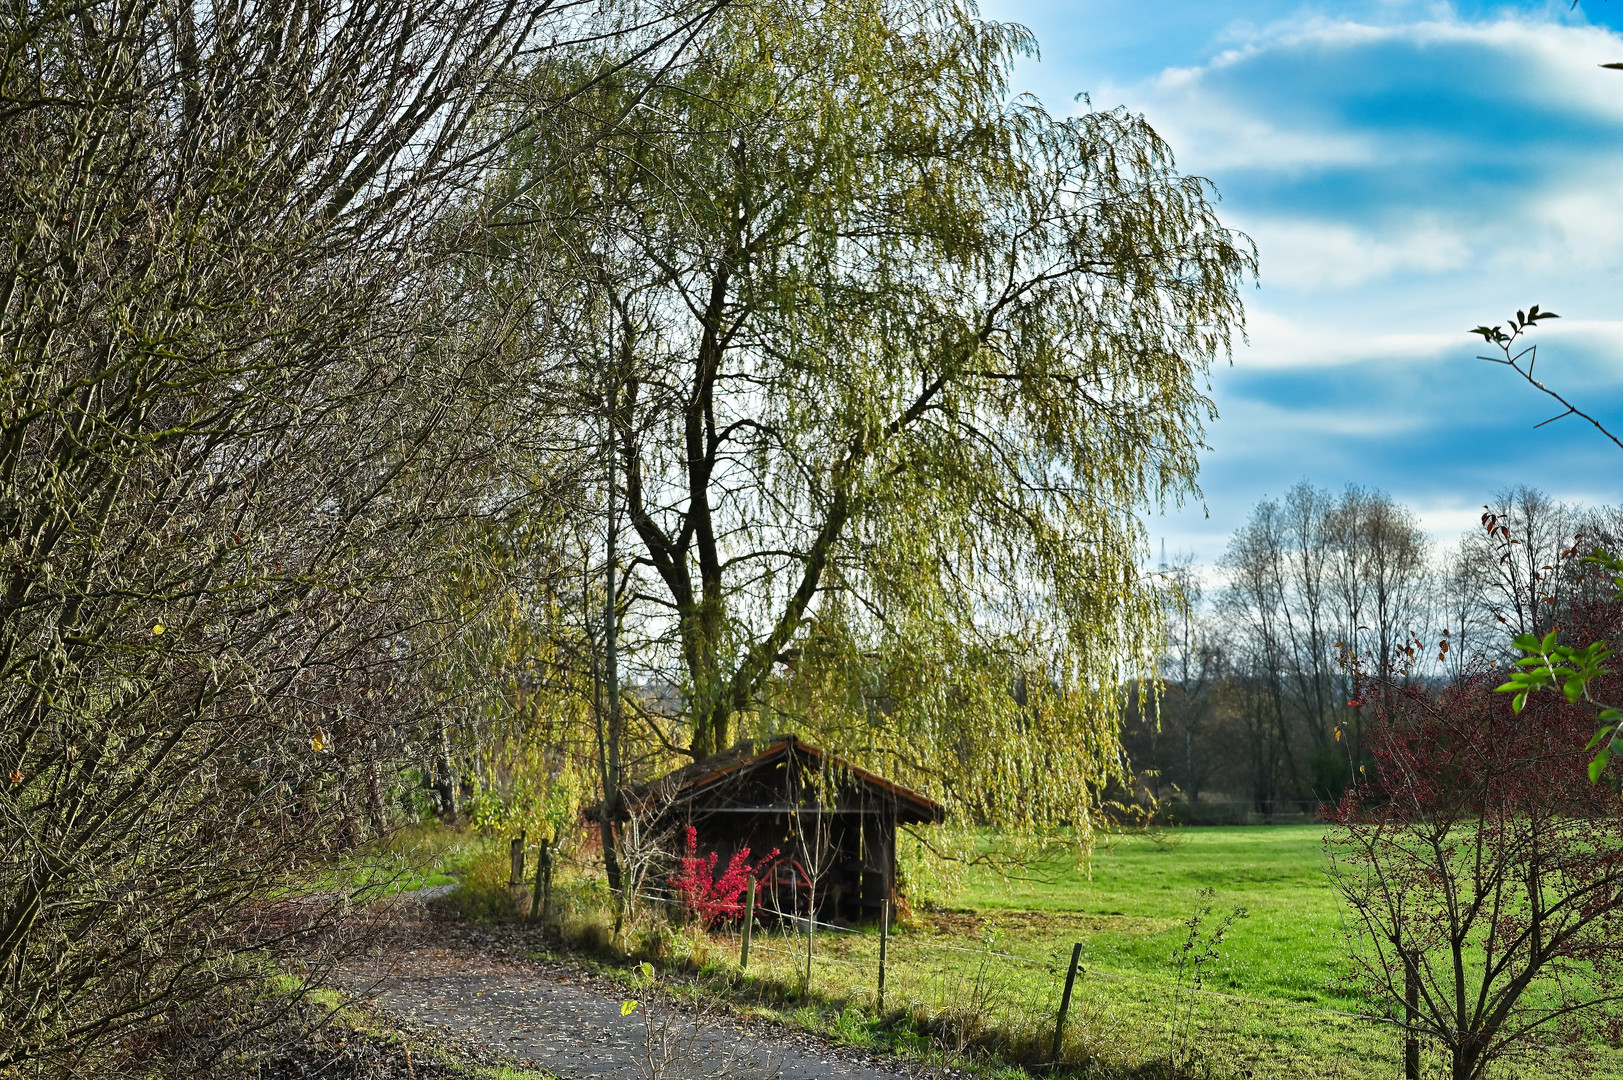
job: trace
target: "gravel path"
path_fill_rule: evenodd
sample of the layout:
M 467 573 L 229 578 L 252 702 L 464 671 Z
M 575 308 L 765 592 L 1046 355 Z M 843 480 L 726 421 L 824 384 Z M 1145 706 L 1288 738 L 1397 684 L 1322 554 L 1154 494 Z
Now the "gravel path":
M 789 1080 L 895 1080 L 899 1074 L 807 1036 L 756 1027 L 657 1004 L 623 1017 L 619 998 L 555 972 L 540 970 L 530 975 L 474 975 L 404 976 L 385 979 L 366 998 L 372 1006 L 422 1033 L 473 1036 L 486 1045 L 505 1050 L 519 1063 L 574 1080 L 636 1080 L 650 1075 L 649 1058 L 672 1059 L 663 1074 L 673 1080 L 702 1080 L 725 1077 Z
M 406 922 L 367 964 L 351 966 L 340 975 L 340 984 L 403 1029 L 427 1040 L 476 1045 L 514 1063 L 573 1080 L 843 1080 L 896 1080 L 907 1075 L 901 1064 L 774 1025 L 709 1014 L 652 1001 L 627 1017 L 620 1011 L 625 992 L 606 978 L 566 962 L 527 960 L 524 929 L 476 929 L 429 916 Z

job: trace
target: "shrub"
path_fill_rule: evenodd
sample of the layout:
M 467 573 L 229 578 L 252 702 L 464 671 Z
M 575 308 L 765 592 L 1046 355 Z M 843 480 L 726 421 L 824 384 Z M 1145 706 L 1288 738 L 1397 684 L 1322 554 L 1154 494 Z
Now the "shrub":
M 1613 1007 L 1623 986 L 1623 830 L 1615 787 L 1591 784 L 1584 743 L 1592 724 L 1589 712 L 1554 695 L 1533 697 L 1518 717 L 1505 695 L 1494 693 L 1496 677 L 1467 677 L 1437 693 L 1388 685 L 1363 696 L 1382 704 L 1368 735 L 1374 769 L 1329 816 L 1337 827 L 1327 842 L 1334 878 L 1349 904 L 1360 943 L 1353 957 L 1356 974 L 1368 992 L 1383 1000 L 1411 1033 L 1436 1040 L 1450 1057 L 1453 1080 L 1478 1080 L 1494 1062 L 1536 1045 L 1560 1043 L 1580 1057 L 1598 1029 L 1617 1041 L 1623 1022 Z
M 668 880 L 677 891 L 683 904 L 707 929 L 723 923 L 740 920 L 743 915 L 742 895 L 751 876 L 778 857 L 779 851 L 775 847 L 755 868 L 747 864 L 751 848 L 743 847 L 732 855 L 723 874 L 718 879 L 712 875 L 720 856 L 715 851 L 703 856 L 698 855 L 696 829 L 691 825 L 686 828 L 686 854 L 678 859 L 678 873 Z

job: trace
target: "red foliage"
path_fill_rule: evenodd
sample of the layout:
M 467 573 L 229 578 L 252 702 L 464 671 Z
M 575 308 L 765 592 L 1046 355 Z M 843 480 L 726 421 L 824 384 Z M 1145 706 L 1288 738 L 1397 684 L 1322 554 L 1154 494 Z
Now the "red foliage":
M 1520 716 L 1513 712 L 1509 695 L 1495 692 L 1504 669 L 1467 676 L 1439 690 L 1372 680 L 1358 696 L 1377 709 L 1366 743 L 1370 759 L 1361 781 L 1326 818 L 1337 827 L 1328 839 L 1333 873 L 1362 941 L 1353 958 L 1358 980 L 1400 1019 L 1406 984 L 1416 984 L 1421 999 L 1417 1015 L 1403 1022 L 1418 1034 L 1436 1040 L 1450 1054 L 1455 1080 L 1476 1080 L 1492 1062 L 1538 1045 L 1559 1043 L 1580 1056 L 1595 1032 L 1623 1032 L 1615 1004 L 1623 994 L 1623 814 L 1615 781 L 1590 784 L 1586 744 L 1596 725 L 1592 707 L 1570 704 L 1557 692 L 1532 695 Z M 1618 608 L 1603 605 L 1573 614 L 1574 634 L 1586 640 L 1616 631 Z
M 745 846 L 732 855 L 725 870 L 719 878 L 712 876 L 720 856 L 715 851 L 703 856 L 698 855 L 696 829 L 690 825 L 686 827 L 686 854 L 678 859 L 679 872 L 668 880 L 676 888 L 685 905 L 707 930 L 722 923 L 741 920 L 743 915 L 742 897 L 750 877 L 769 864 L 778 856 L 779 852 L 775 847 L 755 868 L 747 864 L 751 849 Z

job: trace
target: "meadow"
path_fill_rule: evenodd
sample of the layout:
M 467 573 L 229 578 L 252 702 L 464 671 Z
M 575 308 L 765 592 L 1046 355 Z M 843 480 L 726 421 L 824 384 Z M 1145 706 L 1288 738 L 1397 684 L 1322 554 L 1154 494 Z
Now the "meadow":
M 1174 1060 L 1177 1075 L 1317 1079 L 1402 1076 L 1401 1039 L 1391 1026 L 1366 1019 L 1370 1006 L 1346 980 L 1348 947 L 1337 894 L 1325 871 L 1322 825 L 1179 829 L 1166 834 L 1110 836 L 1086 866 L 1060 855 L 1016 880 L 982 870 L 972 874 L 949 907 L 912 911 L 890 937 L 885 1015 L 905 1014 L 949 1050 L 981 1049 L 989 1059 L 1034 1064 L 1050 1060 L 1055 1019 L 1073 944 L 1082 943 L 1082 972 L 1075 986 L 1061 1059 L 1089 1076 L 1165 1076 Z M 815 939 L 809 996 L 839 1009 L 834 1026 L 860 1041 L 864 1028 L 852 1018 L 875 1013 L 878 933 L 820 932 Z M 805 937 L 779 930 L 759 936 L 752 946 L 751 976 L 792 988 L 804 977 Z M 1500 1068 L 1505 1077 L 1623 1076 L 1623 1056 L 1599 1047 L 1588 1065 L 1522 1060 Z M 737 939 L 714 938 L 712 965 L 729 960 Z M 1423 1075 L 1444 1076 L 1442 1057 L 1423 1049 Z M 1221 944 L 1212 944 L 1215 929 L 1240 907 Z M 1210 908 L 1192 939 L 1190 916 Z M 1196 971 L 1191 957 L 1213 953 Z
M 1075 986 L 1061 1058 L 1104 1074 L 1152 1069 L 1172 1058 L 1196 1074 L 1315 1077 L 1375 1075 L 1368 1066 L 1401 1058 L 1391 1029 L 1355 1017 L 1360 1001 L 1338 980 L 1346 966 L 1336 895 L 1322 871 L 1321 826 L 1184 829 L 1158 836 L 1110 836 L 1085 866 L 1061 854 L 1013 879 L 983 869 L 972 873 L 949 907 L 911 911 L 890 937 L 885 1011 L 905 1010 L 953 1050 L 977 1046 L 1003 1058 L 1028 1064 L 1051 1059 L 1055 1019 L 1074 942 L 1082 943 L 1081 973 Z M 876 1007 L 877 933 L 822 932 L 815 943 L 811 993 L 867 1011 Z M 792 984 L 804 965 L 805 936 L 778 931 L 752 949 L 754 974 Z M 1190 917 L 1207 908 L 1191 947 Z M 1231 925 L 1220 944 L 1213 937 L 1226 919 Z
M 878 928 L 817 930 L 808 980 L 805 933 L 786 926 L 756 928 L 747 972 L 738 971 L 738 934 L 671 927 L 654 908 L 632 919 L 626 942 L 631 952 L 696 976 L 689 988 L 723 992 L 746 1007 L 856 1043 L 973 1059 L 989 1074 L 1052 1063 L 1055 1021 L 1073 945 L 1082 944 L 1081 964 L 1058 1061 L 1075 1074 L 1114 1080 L 1170 1077 L 1330 1080 L 1402 1076 L 1400 1037 L 1393 1027 L 1367 1018 L 1372 1007 L 1346 979 L 1348 946 L 1337 893 L 1325 872 L 1322 825 L 1187 828 L 1105 837 L 1085 865 L 1072 854 L 1055 854 L 1016 877 L 976 868 L 947 903 L 908 909 L 889 938 L 886 993 L 882 1010 L 877 996 Z M 421 853 L 442 844 L 442 871 L 453 871 L 466 885 L 453 901 L 470 917 L 502 916 L 508 909 L 505 845 L 463 834 L 435 839 L 424 833 L 408 844 Z M 582 880 L 561 886 L 564 939 L 591 949 L 607 945 L 605 893 L 598 881 Z M 1623 1076 L 1623 1055 L 1597 1045 L 1588 1064 L 1527 1059 L 1503 1065 L 1496 1075 L 1534 1080 Z M 1441 1056 L 1423 1049 L 1423 1076 L 1446 1075 Z M 1227 919 L 1229 928 L 1219 943 L 1214 932 Z M 1206 912 L 1192 934 L 1190 917 Z

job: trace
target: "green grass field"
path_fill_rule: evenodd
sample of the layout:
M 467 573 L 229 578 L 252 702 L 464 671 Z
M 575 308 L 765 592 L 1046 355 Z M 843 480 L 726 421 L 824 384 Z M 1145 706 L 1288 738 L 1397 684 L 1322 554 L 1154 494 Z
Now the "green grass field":
M 857 1042 L 888 1046 L 929 1035 L 918 1047 L 956 1052 L 971 1048 L 1027 1066 L 1050 1061 L 1055 1016 L 1073 943 L 1083 944 L 1083 958 L 1061 1057 L 1072 1069 L 1103 1080 L 1164 1080 L 1170 1055 L 1180 1059 L 1179 1075 L 1215 1080 L 1394 1078 L 1402 1076 L 1400 1037 L 1391 1027 L 1362 1018 L 1370 1007 L 1344 979 L 1349 967 L 1339 897 L 1325 872 L 1322 825 L 1186 828 L 1156 839 L 1131 835 L 1104 838 L 1085 868 L 1071 855 L 1057 855 L 1016 880 L 981 870 L 942 908 L 913 911 L 891 937 L 885 1009 L 876 1017 L 877 930 L 817 932 L 809 986 L 804 984 L 806 938 L 793 930 L 758 928 L 747 977 L 737 974 L 737 935 L 706 937 L 690 928 L 673 932 L 653 908 L 632 919 L 628 945 L 711 972 L 715 988 L 759 1004 L 778 1016 Z M 453 902 L 469 917 L 501 916 L 507 906 L 505 845 L 466 834 L 427 831 L 400 839 L 391 854 L 414 868 L 416 881 L 438 880 L 430 855 L 465 882 Z M 1175 965 L 1193 912 L 1207 903 L 1213 924 L 1238 907 L 1247 909 L 1204 970 L 1203 993 Z M 607 899 L 596 876 L 570 883 L 566 937 L 577 942 L 607 942 Z M 1583 1068 L 1564 1061 L 1520 1061 L 1501 1066 L 1496 1077 L 1532 1080 L 1623 1077 L 1623 1055 L 1596 1046 L 1597 1057 Z M 1445 1076 L 1442 1060 L 1427 1048 L 1423 1076 Z
M 1352 1016 L 1368 1007 L 1342 979 L 1348 967 L 1338 896 L 1325 874 L 1320 825 L 1179 829 L 1168 843 L 1133 836 L 1112 838 L 1097 851 L 1087 872 L 1069 858 L 1056 858 L 1024 881 L 974 875 L 947 911 L 919 912 L 891 938 L 886 1012 L 907 1008 L 928 1028 L 933 1023 L 947 1039 L 1003 1048 L 1004 1056 L 1029 1063 L 1045 1059 L 1072 943 L 1082 942 L 1084 972 L 1075 992 L 1064 1057 L 1102 1077 L 1160 1077 L 1172 1051 L 1194 1066 L 1193 1076 L 1316 1079 L 1401 1076 L 1401 1046 L 1392 1028 Z M 873 1011 L 878 935 L 827 932 L 818 936 L 811 983 L 816 997 Z M 1174 958 L 1189 934 L 1185 921 L 1206 901 L 1215 920 L 1239 905 L 1247 909 L 1205 971 L 1205 993 L 1193 994 L 1187 973 L 1180 981 Z M 751 974 L 792 986 L 802 972 L 804 938 L 779 933 L 756 944 Z M 1502 1067 L 1497 1075 L 1516 1078 L 1623 1077 L 1623 1058 L 1602 1049 L 1590 1066 L 1523 1061 Z M 1444 1076 L 1442 1060 L 1427 1051 L 1424 1076 Z M 717 941 L 718 956 L 734 945 Z
M 1067 858 L 1036 869 L 1035 880 L 1005 881 L 983 873 L 972 880 L 953 906 L 976 910 L 994 927 L 1002 913 L 1041 912 L 1057 917 L 1056 933 L 1074 925 L 1090 970 L 1155 978 L 1168 977 L 1169 958 L 1187 937 L 1185 922 L 1201 903 L 1200 890 L 1211 889 L 1214 917 L 1244 906 L 1249 917 L 1236 922 L 1207 981 L 1208 988 L 1341 1009 L 1356 1009 L 1358 1004 L 1337 981 L 1346 966 L 1338 898 L 1324 872 L 1321 826 L 1256 827 L 1178 829 L 1167 844 L 1133 836 L 1112 838 L 1096 852 L 1088 874 Z

